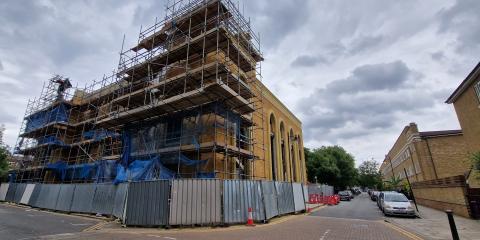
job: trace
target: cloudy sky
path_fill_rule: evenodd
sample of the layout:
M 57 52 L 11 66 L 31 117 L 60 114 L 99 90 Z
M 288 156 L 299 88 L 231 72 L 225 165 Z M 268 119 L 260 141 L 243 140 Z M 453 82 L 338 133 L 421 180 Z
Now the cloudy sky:
M 474 0 L 417 0 L 349 0 L 271 0 L 265 1 L 243 0 L 238 4 L 255 29 L 260 34 L 265 61 L 262 65 L 263 82 L 302 120 L 305 146 L 312 148 L 335 144 L 341 145 L 354 155 L 358 163 L 371 158 L 381 162 L 405 125 L 415 121 L 422 131 L 460 128 L 452 106 L 443 102 L 480 60 L 480 1 Z M 126 46 L 131 46 L 136 42 L 140 26 L 150 26 L 156 17 L 163 18 L 165 1 L 131 1 L 121 0 L 87 1 L 8 0 L 0 2 L 0 120 L 7 127 L 5 141 L 14 146 L 28 99 L 39 95 L 43 82 L 55 73 L 67 76 L 80 86 L 113 70 L 117 65 L 123 37 L 126 33 Z

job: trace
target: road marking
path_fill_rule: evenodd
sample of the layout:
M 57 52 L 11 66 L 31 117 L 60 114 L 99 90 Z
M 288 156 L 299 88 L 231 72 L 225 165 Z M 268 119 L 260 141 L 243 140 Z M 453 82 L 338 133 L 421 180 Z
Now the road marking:
M 108 224 L 110 222 L 104 221 L 106 222 L 101 222 L 89 227 L 84 229 L 84 230 L 81 231 L 83 232 L 87 232 L 101 229 L 103 226 Z
M 161 237 L 162 236 L 154 235 L 148 234 L 150 235 L 146 235 L 150 237 L 161 238 Z
M 163 237 L 163 238 L 171 240 L 176 240 L 176 238 L 170 237 Z
M 324 233 L 320 238 L 319 240 L 324 240 L 324 239 L 328 234 L 330 231 L 330 229 L 327 229 Z
M 382 222 L 383 224 L 389 227 L 406 236 L 411 239 L 416 240 L 424 240 L 424 239 L 416 235 L 401 228 L 390 223 L 383 221 Z

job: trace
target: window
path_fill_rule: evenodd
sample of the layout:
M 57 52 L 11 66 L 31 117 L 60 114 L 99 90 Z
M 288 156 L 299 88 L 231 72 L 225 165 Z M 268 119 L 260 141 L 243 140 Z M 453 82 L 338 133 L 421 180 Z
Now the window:
M 480 82 L 479 80 L 476 84 L 475 82 L 474 88 L 477 98 L 477 99 L 479 102 L 480 104 Z

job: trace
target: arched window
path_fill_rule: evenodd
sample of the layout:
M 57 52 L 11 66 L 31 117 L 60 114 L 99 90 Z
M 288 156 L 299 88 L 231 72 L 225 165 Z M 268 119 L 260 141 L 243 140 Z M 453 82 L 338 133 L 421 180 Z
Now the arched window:
M 281 154 L 282 168 L 283 166 L 282 175 L 284 181 L 285 179 L 285 182 L 288 178 L 288 171 L 286 155 L 286 139 L 284 123 L 282 121 L 280 124 L 280 134 Z
M 273 114 L 271 114 L 270 117 L 270 122 L 269 126 L 270 134 L 270 155 L 272 176 L 272 180 L 277 180 L 277 176 L 276 171 L 277 168 L 276 163 L 276 148 L 277 150 L 276 141 L 275 131 L 276 127 L 275 118 Z
M 295 143 L 295 136 L 293 132 L 293 129 L 290 129 L 289 136 L 289 140 L 290 156 L 292 176 L 292 181 L 297 181 L 296 161 L 295 156 L 294 141 Z

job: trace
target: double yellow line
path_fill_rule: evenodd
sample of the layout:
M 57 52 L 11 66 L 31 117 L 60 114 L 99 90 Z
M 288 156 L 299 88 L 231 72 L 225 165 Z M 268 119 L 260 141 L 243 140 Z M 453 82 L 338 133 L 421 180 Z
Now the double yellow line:
M 394 230 L 395 230 L 400 233 L 406 236 L 411 239 L 416 240 L 424 240 L 424 239 L 412 233 L 405 230 L 390 223 L 383 221 L 382 222 L 382 223 Z

